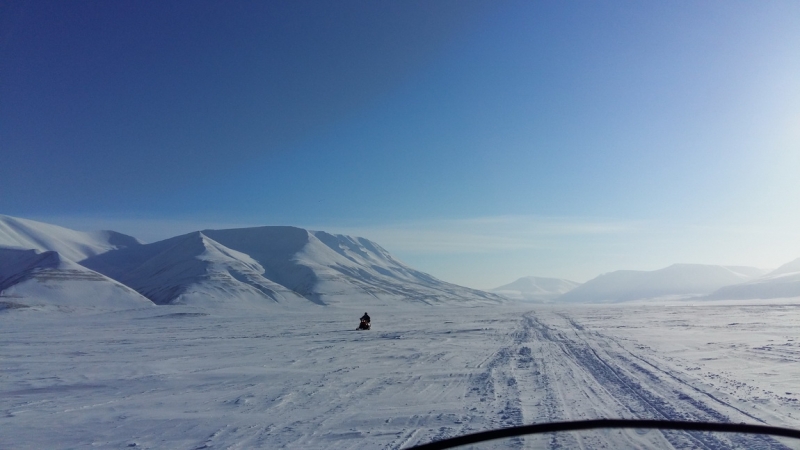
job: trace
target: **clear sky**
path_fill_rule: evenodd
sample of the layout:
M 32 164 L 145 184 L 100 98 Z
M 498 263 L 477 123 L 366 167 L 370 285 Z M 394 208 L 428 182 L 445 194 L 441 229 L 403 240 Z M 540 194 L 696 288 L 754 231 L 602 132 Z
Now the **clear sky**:
M 652 270 L 677 262 L 775 267 L 800 256 L 800 1 L 639 2 L 635 1 L 233 1 L 11 1 L 0 2 L 0 213 L 85 229 L 111 228 L 151 241 L 202 228 L 261 225 L 292 225 L 359 235 L 375 240 L 404 261 L 445 280 L 477 288 L 492 288 L 526 275 L 553 276 L 582 281 L 616 269 Z

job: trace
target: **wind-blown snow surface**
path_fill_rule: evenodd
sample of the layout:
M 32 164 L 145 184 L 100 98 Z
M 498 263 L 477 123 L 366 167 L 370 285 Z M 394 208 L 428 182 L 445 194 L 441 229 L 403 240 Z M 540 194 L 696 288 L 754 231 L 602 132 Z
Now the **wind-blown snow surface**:
M 464 433 L 528 423 L 610 417 L 723 421 L 800 427 L 800 304 L 757 305 L 704 303 L 700 306 L 619 305 L 455 308 L 412 306 L 372 309 L 373 331 L 353 332 L 362 309 L 313 308 L 301 313 L 281 312 L 258 314 L 174 305 L 93 315 L 33 314 L 21 309 L 0 314 L 0 448 L 213 448 L 398 449 Z M 797 441 L 776 441 L 770 438 L 655 431 L 593 431 L 497 441 L 479 448 L 764 448 L 800 448 Z
M 530 276 L 520 278 L 513 282 L 490 290 L 490 291 L 504 296 L 511 299 L 535 302 L 549 302 L 562 295 L 576 288 L 581 283 L 563 279 Z
M 800 257 L 761 277 L 751 281 L 735 285 L 722 287 L 708 296 L 712 299 L 764 299 L 781 298 L 800 297 Z
M 754 267 L 689 264 L 675 264 L 663 269 L 652 271 L 621 270 L 601 275 L 579 286 L 556 299 L 557 302 L 597 303 L 617 302 L 656 298 L 696 296 L 709 294 L 724 286 L 745 282 L 763 275 L 766 271 Z

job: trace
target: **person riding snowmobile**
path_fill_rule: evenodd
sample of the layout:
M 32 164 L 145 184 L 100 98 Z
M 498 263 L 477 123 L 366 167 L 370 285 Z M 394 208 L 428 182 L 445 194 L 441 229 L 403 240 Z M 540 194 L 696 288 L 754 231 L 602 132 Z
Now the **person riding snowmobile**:
M 365 312 L 364 317 L 363 315 L 360 319 L 360 324 L 358 328 L 356 329 L 361 330 L 368 330 L 371 328 L 369 315 Z

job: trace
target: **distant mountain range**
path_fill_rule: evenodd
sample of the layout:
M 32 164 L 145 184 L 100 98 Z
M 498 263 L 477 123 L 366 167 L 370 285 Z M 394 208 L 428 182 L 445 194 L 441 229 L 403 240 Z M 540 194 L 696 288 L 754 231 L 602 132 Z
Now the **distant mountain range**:
M 712 293 L 707 297 L 710 299 L 759 299 L 782 298 L 800 297 L 800 257 L 761 277 L 739 284 L 723 287 Z
M 29 220 L 0 215 L 0 303 L 19 306 L 42 305 L 61 308 L 90 307 L 132 308 L 155 304 L 184 304 L 221 307 L 303 307 L 317 305 L 370 305 L 394 303 L 447 304 L 496 304 L 505 301 L 501 296 L 444 282 L 399 262 L 377 244 L 366 239 L 289 227 L 266 227 L 199 231 L 145 245 L 132 237 L 111 231 L 85 233 Z
M 489 290 L 510 299 L 541 303 L 610 303 L 641 300 L 685 299 L 690 298 L 699 300 L 746 299 L 763 299 L 789 297 L 800 297 L 800 258 L 771 272 L 753 267 L 691 264 L 675 264 L 659 270 L 649 271 L 620 270 L 601 275 L 583 284 L 557 278 L 523 277 L 511 283 Z
M 691 264 L 675 264 L 663 269 L 652 271 L 621 270 L 601 275 L 558 297 L 556 301 L 560 303 L 604 303 L 651 299 L 676 298 L 707 295 L 723 287 L 745 282 L 755 279 L 764 274 L 764 270 L 752 267 Z
M 515 300 L 520 300 L 539 303 L 550 302 L 562 295 L 578 287 L 580 283 L 564 279 L 529 276 L 520 278 L 513 282 L 490 290 L 490 291 Z

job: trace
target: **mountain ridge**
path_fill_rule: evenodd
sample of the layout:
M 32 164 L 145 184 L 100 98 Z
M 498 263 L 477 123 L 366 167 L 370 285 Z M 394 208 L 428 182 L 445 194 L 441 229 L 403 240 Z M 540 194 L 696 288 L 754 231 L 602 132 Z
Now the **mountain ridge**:
M 301 307 L 327 305 L 349 306 L 400 302 L 427 304 L 498 304 L 507 300 L 498 295 L 445 282 L 405 265 L 376 243 L 365 238 L 334 234 L 288 226 L 269 226 L 246 228 L 196 231 L 145 245 L 133 237 L 111 231 L 81 232 L 25 219 L 0 216 L 0 248 L 17 251 L 53 252 L 60 262 L 80 269 L 71 272 L 78 278 L 92 276 L 99 282 L 109 283 L 108 288 L 122 286 L 155 304 L 189 304 L 207 307 Z M 4 292 L 18 283 L 8 278 Z M 25 269 L 16 267 L 15 274 Z
M 600 275 L 559 297 L 554 301 L 570 303 L 606 303 L 672 297 L 681 297 L 706 295 L 724 286 L 740 283 L 753 279 L 766 271 L 761 269 L 744 266 L 729 266 L 679 263 L 660 269 L 651 271 L 620 270 Z
M 580 285 L 580 283 L 564 279 L 532 276 L 518 278 L 514 282 L 489 290 L 515 300 L 521 300 L 535 302 L 550 302 Z
M 56 251 L 40 251 L 33 249 L 23 249 L 0 247 L 0 303 L 70 310 L 77 308 L 129 309 L 152 306 L 153 302 L 127 286 L 63 257 Z
M 46 223 L 4 215 L 0 215 L 0 246 L 24 249 L 34 249 L 40 251 L 56 251 L 63 257 L 74 262 L 78 262 L 92 256 L 104 253 L 110 250 L 143 245 L 137 238 L 114 231 L 107 230 L 88 232 L 79 231 Z
M 715 300 L 722 299 L 734 300 L 761 299 L 783 298 L 800 297 L 800 258 L 797 258 L 758 278 L 734 285 L 722 287 L 708 295 L 707 298 Z

